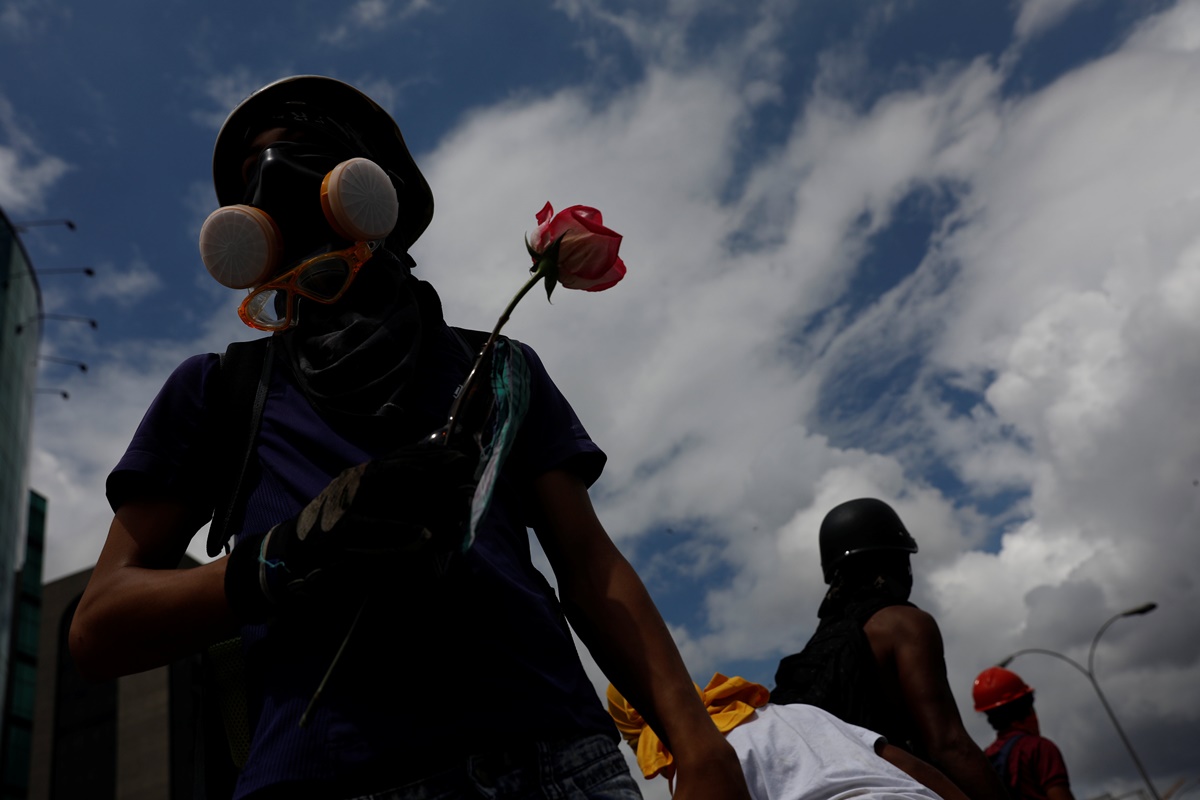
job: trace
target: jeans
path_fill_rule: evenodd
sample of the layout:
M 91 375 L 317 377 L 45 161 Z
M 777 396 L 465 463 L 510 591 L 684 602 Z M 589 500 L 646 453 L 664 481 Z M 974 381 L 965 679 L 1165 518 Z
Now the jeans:
M 414 782 L 385 792 L 362 796 L 353 800 L 520 800 L 542 798 L 546 800 L 586 799 L 593 800 L 640 800 L 641 794 L 614 742 L 607 735 L 599 734 L 579 739 L 548 743 L 540 742 L 509 751 L 481 754 L 467 757 L 457 764 Z

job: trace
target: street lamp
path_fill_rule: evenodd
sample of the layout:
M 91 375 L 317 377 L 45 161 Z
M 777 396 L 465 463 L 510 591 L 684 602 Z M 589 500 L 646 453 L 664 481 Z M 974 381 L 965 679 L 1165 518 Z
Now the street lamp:
M 81 273 L 88 277 L 93 277 L 96 271 L 90 267 L 77 267 L 75 268 L 63 268 L 41 269 L 35 271 L 38 276 L 54 274 L 68 274 Z
M 81 361 L 46 355 L 37 355 L 38 360 L 47 361 L 74 366 L 78 368 L 82 372 L 87 372 L 88 368 L 87 364 Z
M 95 269 L 91 267 L 76 267 L 72 268 L 56 268 L 40 270 L 35 271 L 37 276 L 60 274 L 82 274 L 88 277 L 94 277 L 95 273 Z M 33 270 L 20 272 L 5 278 L 0 284 L 0 288 L 7 289 L 10 283 L 13 278 L 27 277 L 33 278 L 34 274 Z
M 25 232 L 29 227 L 52 226 L 63 225 L 73 232 L 76 228 L 76 224 L 72 220 L 63 218 L 58 218 L 54 219 L 30 220 L 13 223 L 13 228 L 19 233 Z
M 37 313 L 15 326 L 15 333 L 20 335 L 29 324 L 37 320 L 51 319 L 56 320 L 75 321 L 87 323 L 91 328 L 96 329 L 99 323 L 94 319 L 80 316 L 51 313 Z
M 1093 669 L 1095 651 L 1099 640 L 1108 627 L 1120 618 L 1147 614 L 1157 607 L 1157 603 L 1149 602 L 1114 615 L 1101 626 L 1093 638 L 1089 652 L 1087 668 L 1067 656 L 1052 650 L 1037 648 L 1029 648 L 1016 651 L 998 662 L 997 666 L 1006 667 L 1018 656 L 1028 653 L 1038 653 L 1056 658 L 1067 663 L 1080 672 L 1089 680 L 1151 794 L 1154 800 L 1162 800 L 1159 795 L 1100 687 L 1095 677 Z

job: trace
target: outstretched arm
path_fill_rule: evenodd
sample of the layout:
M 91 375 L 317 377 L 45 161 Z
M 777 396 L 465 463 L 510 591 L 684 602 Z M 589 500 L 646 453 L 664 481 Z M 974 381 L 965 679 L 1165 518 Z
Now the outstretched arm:
M 93 679 L 111 678 L 159 667 L 237 633 L 224 596 L 224 558 L 192 569 L 176 569 L 197 526 L 189 523 L 189 511 L 182 505 L 170 502 L 131 502 L 118 509 L 98 561 L 74 615 L 70 632 L 70 650 L 81 673 Z
M 935 620 L 926 612 L 908 606 L 892 606 L 879 611 L 868 622 L 864 629 L 878 658 L 882 655 L 885 662 L 890 661 L 908 712 L 916 723 L 921 742 L 931 763 L 947 776 L 973 800 L 1008 800 L 1007 793 L 983 753 L 965 729 L 946 676 L 943 641 Z
M 610 680 L 639 711 L 671 751 L 677 764 L 675 799 L 720 798 L 724 800 L 750 800 L 736 754 L 715 726 L 697 694 L 668 629 L 639 577 L 609 538 L 595 514 L 583 481 L 569 472 L 554 469 L 535 480 L 535 492 L 547 522 L 537 532 L 558 580 L 559 592 L 571 624 Z

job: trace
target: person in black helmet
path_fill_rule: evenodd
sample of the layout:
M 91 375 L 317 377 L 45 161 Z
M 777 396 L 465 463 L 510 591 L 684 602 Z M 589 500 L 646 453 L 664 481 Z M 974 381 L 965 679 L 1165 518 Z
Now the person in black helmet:
M 894 510 L 885 501 L 864 497 L 838 505 L 825 516 L 818 535 L 823 575 L 829 589 L 819 611 L 819 626 L 803 650 L 780 660 L 770 701 L 775 704 L 804 703 L 821 707 L 844 721 L 883 734 L 888 741 L 935 765 L 973 800 L 1004 800 L 1005 792 L 986 758 L 965 730 L 947 679 L 941 635 L 934 618 L 908 601 L 912 586 L 911 557 L 919 548 Z
M 679 797 L 749 799 L 735 753 L 711 724 L 662 619 L 643 585 L 596 518 L 586 491 L 606 460 L 529 347 L 501 338 L 485 369 L 513 391 L 468 391 L 456 426 L 447 427 L 448 411 L 479 351 L 476 333 L 447 326 L 436 290 L 414 276 L 408 251 L 432 218 L 433 197 L 391 117 L 357 89 L 329 78 L 302 75 L 267 85 L 234 109 L 217 138 L 213 168 L 219 208 L 204 222 L 200 245 L 205 267 L 224 285 L 249 290 L 238 311 L 247 325 L 272 334 L 253 343 L 187 359 L 168 379 L 106 484 L 115 517 L 70 629 L 70 649 L 84 675 L 110 678 L 164 665 L 238 635 L 248 741 L 227 743 L 242 766 L 223 797 L 405 800 L 430 797 L 638 797 L 607 715 L 580 663 L 567 618 L 613 682 L 636 701 L 679 759 Z M 176 569 L 193 534 L 209 519 L 208 552 L 217 557 L 232 539 L 232 552 L 193 569 Z M 531 563 L 527 529 L 533 527 L 557 576 L 562 602 Z

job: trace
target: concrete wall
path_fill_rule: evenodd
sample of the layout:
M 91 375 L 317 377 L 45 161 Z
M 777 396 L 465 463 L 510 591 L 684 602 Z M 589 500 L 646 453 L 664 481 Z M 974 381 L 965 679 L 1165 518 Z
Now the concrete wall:
M 168 668 L 164 667 L 118 679 L 116 737 L 117 741 L 115 797 L 119 800 L 170 800 L 170 749 Z M 58 659 L 62 626 L 65 614 L 82 592 L 91 574 L 90 569 L 44 585 L 38 661 L 38 680 L 34 724 L 29 800 L 50 800 L 53 778 Z M 109 795 L 98 787 L 97 796 Z

